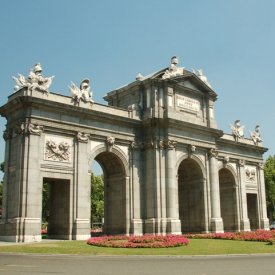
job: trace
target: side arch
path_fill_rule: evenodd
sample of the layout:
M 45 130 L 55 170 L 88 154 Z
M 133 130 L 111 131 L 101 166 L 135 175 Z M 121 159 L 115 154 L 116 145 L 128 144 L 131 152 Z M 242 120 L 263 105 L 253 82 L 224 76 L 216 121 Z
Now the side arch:
M 219 180 L 221 215 L 223 221 L 224 227 L 224 231 L 234 231 L 239 230 L 239 223 L 238 204 L 237 179 L 237 175 L 234 168 L 230 163 L 225 165 L 219 165 L 218 170 L 219 168 Z
M 178 171 L 179 167 L 182 162 L 183 161 L 187 159 L 191 159 L 195 161 L 198 166 L 199 166 L 201 171 L 203 175 L 203 179 L 205 180 L 207 176 L 206 177 L 207 173 L 206 172 L 206 168 L 203 162 L 200 157 L 194 154 L 193 153 L 190 157 L 190 155 L 186 153 L 186 154 L 181 155 L 178 159 L 176 165 L 176 171 Z
M 104 179 L 104 225 L 103 230 L 105 234 L 129 234 L 130 223 L 129 216 L 130 202 L 129 165 L 125 153 L 117 146 L 113 146 L 111 150 L 103 143 L 98 145 L 90 152 L 89 161 L 90 166 L 95 159 L 100 165 L 103 171 Z

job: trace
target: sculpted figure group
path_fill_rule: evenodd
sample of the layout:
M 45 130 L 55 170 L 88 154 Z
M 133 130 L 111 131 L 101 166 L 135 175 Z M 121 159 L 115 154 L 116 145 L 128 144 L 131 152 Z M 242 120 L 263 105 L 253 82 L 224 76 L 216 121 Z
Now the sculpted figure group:
M 49 93 L 49 88 L 52 83 L 54 76 L 48 77 L 44 77 L 42 74 L 42 67 L 40 63 L 36 63 L 34 67 L 30 69 L 29 76 L 25 77 L 19 73 L 17 77 L 12 77 L 16 83 L 14 88 L 15 92 L 22 88 L 26 88 L 31 91 L 35 90 L 44 93 Z M 79 89 L 73 82 L 69 88 L 72 95 L 72 99 L 76 102 L 79 103 L 81 100 L 86 103 L 89 102 L 94 102 L 92 99 L 92 92 L 89 85 L 90 82 L 89 79 L 84 79 L 81 83 Z
M 234 123 L 234 125 L 231 125 L 232 134 L 235 139 L 235 141 L 239 141 L 239 140 L 244 138 L 244 126 L 241 125 L 240 120 L 236 120 Z M 250 136 L 253 141 L 255 145 L 260 145 L 258 144 L 262 142 L 262 140 L 260 136 L 260 126 L 258 125 L 256 125 L 255 130 L 251 132 L 250 130 Z

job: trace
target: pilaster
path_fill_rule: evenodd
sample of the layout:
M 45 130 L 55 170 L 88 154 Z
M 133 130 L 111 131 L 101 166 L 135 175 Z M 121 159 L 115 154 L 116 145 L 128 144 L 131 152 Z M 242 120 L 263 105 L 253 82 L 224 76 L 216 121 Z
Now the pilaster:
M 209 156 L 210 176 L 210 188 L 211 210 L 211 217 L 210 221 L 211 225 L 211 231 L 216 233 L 224 231 L 223 226 L 223 222 L 221 217 L 220 196 L 219 183 L 218 164 L 217 160 L 218 154 L 218 152 L 216 148 L 212 148 L 209 152 Z

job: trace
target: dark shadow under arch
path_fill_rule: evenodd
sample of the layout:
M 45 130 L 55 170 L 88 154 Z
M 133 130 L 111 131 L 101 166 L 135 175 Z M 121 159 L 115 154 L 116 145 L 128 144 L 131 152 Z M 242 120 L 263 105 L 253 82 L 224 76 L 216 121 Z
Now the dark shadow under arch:
M 126 234 L 126 211 L 127 207 L 126 192 L 126 174 L 125 167 L 122 160 L 115 154 L 113 152 L 103 151 L 98 154 L 94 159 L 99 163 L 102 168 L 104 176 L 104 225 L 103 230 L 105 234 Z
M 178 182 L 179 204 L 179 215 L 181 222 L 182 232 L 201 232 L 206 230 L 205 225 L 205 219 L 204 186 L 204 179 L 203 172 L 199 164 L 194 160 L 189 158 L 182 161 L 179 166 L 178 171 Z
M 236 188 L 235 179 L 233 174 L 230 170 L 226 168 L 223 168 L 219 170 L 219 176 L 220 194 L 221 216 L 223 220 L 224 227 L 224 231 L 235 231 L 238 229 L 237 218 L 237 207 Z

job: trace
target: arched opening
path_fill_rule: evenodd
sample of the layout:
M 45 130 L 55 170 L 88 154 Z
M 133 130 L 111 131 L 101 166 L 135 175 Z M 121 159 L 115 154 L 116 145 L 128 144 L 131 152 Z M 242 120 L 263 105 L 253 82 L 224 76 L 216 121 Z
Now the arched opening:
M 249 193 L 247 193 L 247 205 L 248 217 L 250 222 L 250 226 L 251 230 L 255 230 L 259 229 L 259 225 L 258 210 L 257 194 Z
M 204 184 L 203 174 L 200 167 L 197 162 L 192 159 L 186 159 L 181 162 L 178 171 L 178 183 L 179 205 L 179 217 L 181 221 L 182 232 L 201 232 L 206 230 L 205 225 L 205 218 L 204 195 Z
M 237 204 L 236 195 L 235 180 L 233 174 L 228 169 L 224 168 L 222 168 L 219 172 L 220 197 L 221 212 L 221 216 L 223 220 L 224 227 L 224 231 L 234 231 L 238 229 L 237 220 Z
M 103 172 L 104 184 L 104 219 L 103 234 L 126 234 L 126 175 L 124 166 L 122 160 L 115 154 L 111 152 L 102 152 L 95 157 L 95 161 L 97 161 L 101 167 Z
M 70 215 L 70 181 L 63 179 L 47 178 L 43 178 L 42 203 L 42 238 L 44 234 L 43 233 L 45 232 L 47 238 L 54 239 L 70 239 L 70 221 L 69 223 Z

